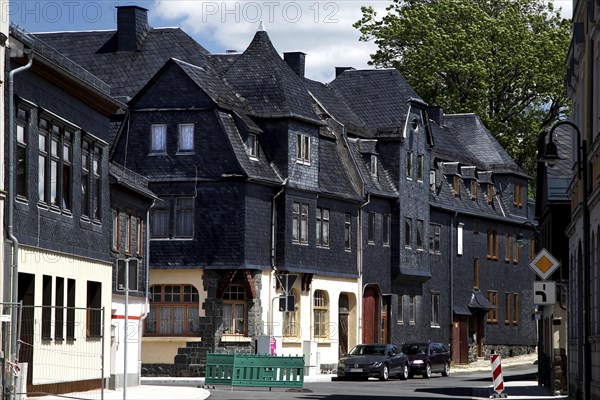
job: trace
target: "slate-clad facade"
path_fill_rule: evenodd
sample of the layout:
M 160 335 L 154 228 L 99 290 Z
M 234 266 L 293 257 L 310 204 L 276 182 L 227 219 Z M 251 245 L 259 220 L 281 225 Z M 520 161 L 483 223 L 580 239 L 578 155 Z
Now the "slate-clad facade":
M 178 29 L 149 28 L 144 8 L 119 6 L 117 31 L 42 34 L 38 35 L 114 86 L 115 95 L 128 100 L 129 110 L 115 131 L 111 160 L 148 178 L 148 188 L 158 197 L 150 213 L 150 312 L 146 320 L 142 362 L 148 375 L 164 367 L 174 374 L 184 374 L 198 367 L 207 351 L 256 351 L 255 340 L 262 335 L 275 336 L 280 354 L 305 354 L 309 368 L 335 369 L 338 356 L 360 342 L 403 342 L 411 340 L 434 340 L 450 344 L 456 336 L 465 340 L 452 345 L 454 360 L 464 363 L 459 350 L 472 339 L 480 343 L 480 356 L 491 350 L 525 352 L 535 341 L 535 330 L 530 318 L 532 272 L 526 268 L 529 251 L 516 249 L 516 261 L 486 260 L 487 229 L 510 235 L 512 246 L 523 221 L 528 221 L 527 178 L 473 115 L 445 116 L 441 110 L 427 106 L 396 70 L 342 70 L 329 85 L 304 78 L 304 53 L 278 54 L 265 31 L 258 31 L 243 53 L 212 55 Z M 493 315 L 503 315 L 504 293 L 510 293 L 515 319 L 487 322 L 492 308 L 487 299 L 494 291 L 502 294 Z M 473 286 L 473 258 L 481 258 L 479 287 Z M 294 295 L 293 308 L 279 309 L 280 296 Z M 472 200 L 468 192 L 476 186 L 480 196 Z M 462 323 L 460 332 L 453 332 L 454 321 Z M 485 197 L 489 187 L 494 198 L 490 204 Z M 285 288 L 286 275 L 292 276 L 293 284 Z M 75 40 L 88 44 L 72 49 Z M 494 271 L 502 267 L 501 282 Z M 122 21 L 136 21 L 133 28 Z
M 112 230 L 109 193 L 109 144 L 110 118 L 126 106 L 110 97 L 109 86 L 58 53 L 50 51 L 35 37 L 11 27 L 10 39 L 11 51 L 9 68 L 13 70 L 28 63 L 28 57 L 32 57 L 30 67 L 14 75 L 14 132 L 4 131 L 4 136 L 15 135 L 15 165 L 4 168 L 14 168 L 14 209 L 6 211 L 14 214 L 14 235 L 18 241 L 17 267 L 18 271 L 17 301 L 23 301 L 22 318 L 19 322 L 21 344 L 17 361 L 28 363 L 27 390 L 38 392 L 65 392 L 100 387 L 103 368 L 109 369 L 109 360 L 100 358 L 109 348 L 109 341 L 103 342 L 100 337 L 110 337 L 110 324 L 106 323 L 111 305 L 112 269 L 110 250 Z M 85 354 L 86 368 L 81 363 L 81 354 Z

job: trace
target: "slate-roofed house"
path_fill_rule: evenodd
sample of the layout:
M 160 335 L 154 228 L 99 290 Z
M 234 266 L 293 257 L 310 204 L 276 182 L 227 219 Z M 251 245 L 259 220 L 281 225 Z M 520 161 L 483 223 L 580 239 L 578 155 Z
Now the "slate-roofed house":
M 433 247 L 429 249 L 432 269 L 448 271 L 449 302 L 442 316 L 451 325 L 452 357 L 455 362 L 463 363 L 474 357 L 487 356 L 491 350 L 506 355 L 529 351 L 536 343 L 536 326 L 531 317 L 533 310 L 532 284 L 535 275 L 528 265 L 534 253 L 533 225 L 527 202 L 528 177 L 523 173 L 494 139 L 475 114 L 446 115 L 438 111 L 432 121 L 435 144 L 432 154 L 431 171 L 430 212 Z M 524 244 L 516 241 L 521 233 L 526 237 Z
M 28 363 L 27 391 L 61 393 L 100 387 L 103 370 L 109 370 L 110 360 L 101 356 L 109 353 L 110 343 L 101 339 L 110 337 L 109 311 L 111 307 L 112 267 L 110 252 L 112 229 L 109 193 L 109 138 L 110 118 L 125 108 L 124 104 L 112 98 L 107 84 L 55 51 L 51 50 L 35 37 L 11 26 L 10 40 L 11 48 L 10 69 L 29 64 L 24 51 L 31 52 L 31 67 L 16 74 L 14 83 L 15 117 L 15 132 L 3 132 L 15 137 L 15 165 L 4 168 L 14 168 L 14 208 L 5 211 L 14 215 L 14 236 L 19 243 L 14 265 L 18 270 L 18 300 L 23 302 L 18 361 Z

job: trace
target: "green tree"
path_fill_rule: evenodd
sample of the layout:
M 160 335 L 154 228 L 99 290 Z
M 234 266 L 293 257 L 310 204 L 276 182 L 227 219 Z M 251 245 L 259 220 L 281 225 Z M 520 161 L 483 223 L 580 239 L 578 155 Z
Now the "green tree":
M 566 59 L 571 37 L 570 21 L 562 18 L 551 2 L 540 0 L 394 0 L 380 19 L 372 7 L 362 7 L 362 18 L 353 25 L 361 31 L 361 41 L 374 40 L 379 49 L 371 57 L 371 65 L 397 68 L 421 97 L 430 104 L 442 106 L 447 113 L 476 113 L 513 158 L 531 176 L 535 175 L 535 158 L 536 142 L 539 132 L 569 112 L 570 104 L 565 92 Z

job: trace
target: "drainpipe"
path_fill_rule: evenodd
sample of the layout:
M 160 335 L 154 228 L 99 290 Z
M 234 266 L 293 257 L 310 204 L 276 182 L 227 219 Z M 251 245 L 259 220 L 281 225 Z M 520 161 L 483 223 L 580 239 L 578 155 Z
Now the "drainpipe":
M 269 288 L 269 300 L 270 305 L 269 306 L 270 310 L 269 315 L 270 319 L 269 330 L 269 334 L 273 336 L 274 330 L 274 317 L 273 315 L 274 311 L 273 300 L 274 302 L 273 293 L 273 288 L 275 284 L 275 274 L 277 270 L 275 261 L 276 253 L 276 199 L 284 192 L 289 178 L 285 178 L 282 184 L 280 191 L 273 196 L 272 205 L 271 232 L 271 265 L 272 269 L 271 272 L 271 276 Z
M 453 312 L 454 300 L 453 295 L 454 279 L 453 281 L 454 273 L 454 255 L 453 251 L 454 247 L 454 230 L 455 220 L 457 216 L 457 211 L 451 219 L 450 230 L 450 252 L 449 250 L 450 257 L 449 261 L 450 273 L 449 285 L 450 303 L 450 308 L 449 312 L 450 316 L 450 332 L 452 336 L 453 330 Z M 454 338 L 451 337 L 451 344 Z
M 18 73 L 28 69 L 32 66 L 33 58 L 33 54 L 30 52 L 28 63 L 23 66 L 10 71 L 8 83 L 8 99 L 9 97 L 8 112 L 9 117 L 8 126 L 8 146 L 7 150 L 9 155 L 8 160 L 8 176 L 7 199 L 8 199 L 7 232 L 8 239 L 12 242 L 12 256 L 6 269 L 12 271 L 12 284 L 11 303 L 16 303 L 18 296 L 18 257 L 19 243 L 13 232 L 14 208 L 14 168 L 15 170 L 14 138 L 15 134 L 14 129 L 15 117 L 14 106 L 14 76 Z M 13 309 L 12 316 L 13 323 L 11 325 L 11 347 L 10 358 L 11 362 L 16 361 L 17 335 L 17 314 L 16 309 Z M 14 398 L 14 389 L 11 395 Z
M 358 315 L 361 316 L 363 315 L 362 303 L 363 287 L 364 284 L 362 272 L 363 270 L 363 238 L 362 229 L 363 225 L 362 220 L 363 220 L 362 216 L 363 208 L 370 203 L 370 193 L 367 193 L 367 201 L 360 205 L 358 211 L 357 244 L 357 254 L 358 266 L 357 264 L 359 278 L 358 281 L 358 294 L 359 298 L 357 300 Z M 362 326 L 362 319 L 358 324 L 358 330 L 359 336 L 357 339 L 357 343 L 362 343 L 363 333 Z

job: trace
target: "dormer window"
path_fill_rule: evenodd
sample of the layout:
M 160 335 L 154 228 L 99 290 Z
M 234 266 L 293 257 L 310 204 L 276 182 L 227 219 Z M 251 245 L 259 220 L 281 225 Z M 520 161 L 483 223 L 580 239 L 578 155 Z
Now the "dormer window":
M 413 152 L 408 151 L 406 157 L 406 175 L 407 179 L 412 179 L 413 175 Z
M 515 183 L 514 186 L 514 192 L 513 196 L 514 196 L 513 202 L 514 206 L 518 207 L 522 207 L 523 205 L 523 186 L 520 184 Z
M 457 175 L 455 175 L 454 178 L 454 185 L 453 189 L 455 197 L 460 195 L 460 177 Z
M 246 149 L 249 156 L 253 159 L 258 159 L 257 142 L 256 135 L 254 134 L 249 134 L 246 143 Z
M 477 181 L 473 179 L 472 181 L 471 179 L 471 200 L 476 200 L 477 198 Z
M 377 177 L 378 175 L 378 157 L 375 155 L 371 155 L 370 162 L 370 168 L 371 176 L 373 177 Z
M 419 118 L 415 116 L 411 121 L 411 127 L 414 132 L 418 132 L 419 126 Z
M 436 171 L 434 170 L 430 170 L 429 185 L 431 191 L 435 191 L 436 181 Z
M 310 166 L 310 138 L 308 135 L 298 134 L 297 137 L 296 149 L 297 163 L 305 164 Z
M 488 203 L 491 204 L 493 203 L 493 194 L 494 196 L 493 184 L 489 183 L 491 184 L 488 184 L 488 188 L 487 192 L 488 196 Z
M 178 152 L 183 153 L 188 153 L 193 152 L 194 148 L 194 124 L 188 123 L 184 124 L 178 124 Z
M 153 124 L 151 127 L 151 146 L 150 153 L 166 153 L 166 124 Z

